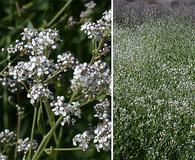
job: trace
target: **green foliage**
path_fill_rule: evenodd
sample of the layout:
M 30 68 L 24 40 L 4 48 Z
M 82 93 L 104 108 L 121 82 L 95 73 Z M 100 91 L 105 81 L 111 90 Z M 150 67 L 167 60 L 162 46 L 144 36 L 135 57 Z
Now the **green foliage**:
M 191 160 L 195 158 L 195 135 L 194 131 L 195 117 L 195 101 L 194 97 L 195 93 L 195 76 L 194 72 L 195 60 L 195 28 L 193 24 L 178 20 L 169 17 L 155 21 L 148 21 L 139 26 L 133 28 L 127 27 L 114 26 L 114 111 L 114 159 L 135 160 L 185 160 Z

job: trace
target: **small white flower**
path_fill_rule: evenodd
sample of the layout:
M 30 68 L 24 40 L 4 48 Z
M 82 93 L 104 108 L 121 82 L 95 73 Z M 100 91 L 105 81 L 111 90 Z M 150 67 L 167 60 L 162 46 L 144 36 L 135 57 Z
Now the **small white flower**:
M 48 77 L 54 70 L 54 66 L 53 62 L 46 58 L 46 56 L 43 56 L 39 55 L 37 56 L 30 56 L 30 60 L 31 61 L 27 62 L 20 61 L 16 66 L 12 67 L 9 68 L 9 75 L 11 76 L 19 82 L 23 81 L 24 80 L 30 79 L 36 81 L 37 81 L 37 78 L 43 76 L 47 75 Z
M 89 142 L 93 139 L 93 135 L 92 134 L 91 135 L 89 131 L 85 131 L 85 132 L 82 133 L 84 134 L 79 134 L 74 137 L 73 140 L 73 145 L 76 146 L 78 145 L 83 151 L 86 151 L 87 150 L 89 146 Z
M 111 14 L 111 10 L 110 10 L 106 12 L 105 11 L 102 18 L 95 23 L 93 22 L 87 22 L 81 26 L 81 31 L 84 31 L 87 35 L 89 39 L 94 39 L 98 40 L 102 38 L 103 38 L 104 34 L 109 34 L 106 36 L 110 35 L 111 27 L 111 20 L 112 16 Z
M 16 142 L 16 134 L 14 132 L 7 129 L 3 130 L 5 131 L 0 132 L 0 145 L 9 145 L 10 146 L 15 144 Z
M 23 50 L 24 49 L 26 49 L 29 54 L 34 55 L 39 55 L 44 53 L 44 49 L 45 51 L 48 47 L 52 49 L 56 49 L 57 48 L 55 42 L 58 41 L 59 37 L 58 32 L 57 30 L 49 29 L 44 30 L 39 32 L 33 29 L 27 28 L 26 27 L 22 33 L 21 32 L 22 37 L 20 42 L 20 40 L 16 40 L 16 44 L 14 45 L 10 45 L 7 49 L 8 53 L 13 53 L 13 54 Z
M 27 95 L 28 98 L 31 98 L 30 103 L 33 104 L 38 100 L 42 98 L 47 98 L 52 100 L 53 98 L 52 92 L 42 84 L 40 83 L 36 84 L 34 84 L 31 88 L 28 94 Z
M 93 8 L 96 6 L 96 2 L 95 4 L 94 1 L 90 1 L 90 2 L 85 4 L 85 7 L 92 9 Z
M 30 140 L 28 137 L 24 139 L 19 139 L 17 147 L 17 152 L 23 153 L 23 160 L 25 160 L 26 155 L 30 147 Z M 32 150 L 35 151 L 37 149 L 38 145 L 37 141 L 35 140 L 33 140 L 32 143 Z
M 108 93 L 110 83 L 111 79 L 110 74 L 110 70 L 104 62 L 100 61 L 97 61 L 90 65 L 86 63 L 85 63 L 77 65 L 74 70 L 73 76 L 73 80 L 71 82 L 71 87 L 73 91 L 76 91 L 81 88 L 82 89 L 82 93 L 84 94 L 86 98 L 93 97 L 95 97 L 97 93 L 98 94 L 101 89 L 103 89 Z
M 57 63 L 55 65 L 56 69 L 61 69 L 59 70 L 63 69 L 64 71 L 64 72 L 68 69 L 74 69 L 77 64 L 79 63 L 78 61 L 72 54 L 68 53 L 63 53 L 62 55 L 58 55 L 57 58 Z
M 64 100 L 65 98 L 62 96 L 58 96 L 57 99 L 57 101 L 51 102 L 50 106 L 55 107 L 51 110 L 55 113 L 54 114 L 58 116 L 58 115 L 62 115 L 63 117 L 63 121 L 61 123 L 62 126 L 66 125 L 65 124 L 65 123 L 69 124 L 73 124 L 75 123 L 75 119 L 74 117 L 82 118 L 81 117 L 81 113 L 80 106 L 79 102 L 77 102 L 65 103 Z
M 94 131 L 95 134 L 94 139 L 95 146 L 98 152 L 100 152 L 101 148 L 102 149 L 106 151 L 110 150 L 111 146 L 111 121 L 105 121 L 105 122 L 97 127 Z
M 107 98 L 106 100 L 105 98 L 105 100 L 95 105 L 94 108 L 96 112 L 97 113 L 93 116 L 96 117 L 97 117 L 101 120 L 105 120 L 110 118 L 110 103 Z
M 0 160 L 8 160 L 8 156 L 1 153 L 0 154 Z

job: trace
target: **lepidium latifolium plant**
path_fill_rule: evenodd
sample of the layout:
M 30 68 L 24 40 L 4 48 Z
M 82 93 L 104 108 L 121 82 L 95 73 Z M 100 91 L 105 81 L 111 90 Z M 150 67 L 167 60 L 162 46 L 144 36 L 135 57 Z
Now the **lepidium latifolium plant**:
M 181 19 L 176 19 L 172 16 L 164 18 L 160 18 L 157 20 L 151 19 L 141 25 L 134 27 L 126 27 L 114 25 L 114 53 L 113 57 L 114 61 L 114 85 L 113 89 L 114 107 L 114 142 L 114 160 L 194 160 L 195 158 L 195 98 L 194 68 L 195 64 L 194 49 L 194 42 L 195 36 L 194 23 Z
M 58 53 L 61 44 L 65 42 L 60 37 L 61 32 L 53 27 L 49 28 L 45 27 L 38 29 L 31 27 L 24 28 L 16 41 L 8 47 L 3 48 L 1 53 L 7 56 L 0 64 L 6 64 L 0 71 L 0 76 L 1 87 L 8 91 L 0 96 L 6 96 L 8 103 L 7 107 L 14 106 L 17 114 L 17 129 L 13 131 L 7 128 L 0 132 L 0 160 L 18 159 L 29 160 L 50 159 L 55 160 L 64 159 L 63 155 L 75 152 L 80 152 L 77 154 L 82 154 L 86 151 L 91 150 L 110 154 L 111 142 L 111 106 L 110 102 L 111 96 L 111 72 L 110 67 L 111 37 L 111 10 L 105 11 L 100 19 L 94 22 L 90 21 L 89 16 L 96 4 L 93 1 L 84 5 L 87 9 L 80 14 L 80 22 L 73 21 L 73 17 L 68 18 L 70 25 L 80 25 L 80 30 L 91 42 L 91 60 L 88 62 L 84 62 L 77 57 L 77 53 L 72 53 L 66 50 L 62 53 Z M 27 129 L 23 129 L 23 121 L 31 121 Z M 83 125 L 79 131 L 77 124 Z M 32 118 L 28 115 L 34 111 Z M 68 140 L 62 137 L 72 137 Z M 51 27 L 56 25 L 47 25 Z M 64 136 L 65 133 L 70 135 Z M 74 130 L 75 125 L 77 129 Z

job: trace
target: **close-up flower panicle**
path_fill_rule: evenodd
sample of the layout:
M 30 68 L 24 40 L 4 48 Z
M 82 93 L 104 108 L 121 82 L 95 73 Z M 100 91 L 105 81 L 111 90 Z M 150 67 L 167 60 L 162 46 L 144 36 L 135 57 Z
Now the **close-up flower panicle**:
M 28 160 L 51 159 L 55 160 L 62 159 L 67 156 L 66 152 L 58 152 L 68 150 L 72 151 L 81 150 L 86 152 L 80 152 L 82 158 L 87 156 L 92 149 L 94 157 L 101 154 L 102 151 L 107 152 L 101 155 L 105 155 L 108 160 L 110 156 L 111 140 L 111 91 L 110 93 L 111 79 L 110 55 L 111 49 L 111 10 L 105 12 L 102 10 L 102 18 L 94 22 L 95 7 L 103 2 L 96 3 L 92 1 L 87 3 L 83 6 L 86 10 L 80 11 L 80 21 L 75 21 L 72 27 L 68 25 L 65 28 L 61 27 L 62 21 L 65 25 L 66 16 L 59 18 L 63 11 L 56 14 L 50 22 L 39 27 L 36 27 L 29 23 L 22 31 L 21 33 L 16 35 L 17 39 L 13 43 L 2 48 L 2 54 L 5 58 L 0 65 L 0 86 L 3 92 L 1 92 L 2 96 L 3 106 L 7 108 L 12 107 L 10 112 L 6 108 L 1 108 L 5 114 L 5 120 L 4 125 L 8 125 L 14 132 L 4 129 L 0 134 L 0 160 L 4 160 L 11 159 L 15 160 L 19 159 Z M 70 28 L 69 34 L 79 32 L 76 36 L 77 42 L 72 35 L 72 40 L 66 41 L 65 37 L 69 35 L 64 35 Z M 67 45 L 74 45 L 79 42 L 80 46 L 84 45 L 88 46 L 83 52 L 82 48 L 77 47 L 77 50 Z M 5 123 L 10 122 L 13 117 L 15 127 Z M 6 119 L 7 115 L 16 113 L 15 116 Z M 64 7 L 71 8 L 71 0 Z M 76 153 L 71 154 L 77 159 Z M 70 145 L 74 146 L 71 148 L 65 148 Z M 84 131 L 81 135 L 77 133 Z M 83 54 L 90 54 L 86 56 Z
M 11 54 L 14 54 L 20 52 L 24 50 L 28 52 L 29 54 L 33 55 L 37 54 L 36 55 L 44 54 L 45 49 L 50 48 L 55 49 L 57 48 L 56 43 L 57 40 L 59 40 L 59 35 L 57 30 L 53 29 L 48 29 L 38 32 L 37 30 L 28 28 L 24 28 L 23 32 L 21 34 L 21 40 L 16 40 L 14 45 L 10 45 L 7 49 L 7 52 Z
M 63 122 L 62 120 L 61 124 L 63 127 L 67 122 L 68 126 L 70 124 L 75 124 L 76 120 L 75 118 L 71 117 L 72 116 L 79 118 L 81 118 L 81 111 L 79 107 L 80 107 L 80 106 L 79 102 L 64 103 L 64 99 L 66 99 L 62 96 L 58 96 L 56 102 L 52 102 L 50 105 L 52 106 L 50 107 L 56 107 L 52 109 L 52 113 L 53 111 L 56 116 L 62 115 L 63 117 Z

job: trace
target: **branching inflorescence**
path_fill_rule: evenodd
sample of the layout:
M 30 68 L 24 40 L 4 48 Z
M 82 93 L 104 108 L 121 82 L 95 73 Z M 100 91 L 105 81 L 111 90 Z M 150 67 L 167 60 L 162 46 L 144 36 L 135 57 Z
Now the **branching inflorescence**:
M 39 146 L 34 137 L 34 129 L 35 125 L 32 126 L 31 138 L 27 138 L 23 140 L 16 137 L 15 133 L 6 130 L 0 134 L 0 142 L 11 144 L 13 139 L 18 152 L 23 155 L 24 160 L 27 155 L 34 160 L 41 155 L 55 131 L 56 127 L 60 124 L 64 127 L 67 125 L 74 125 L 77 118 L 82 118 L 82 107 L 93 101 L 96 102 L 101 101 L 94 106 L 95 113 L 94 117 L 98 119 L 99 123 L 95 127 L 90 126 L 83 134 L 76 135 L 73 139 L 73 145 L 78 146 L 83 150 L 87 150 L 93 142 L 98 152 L 101 150 L 109 151 L 111 147 L 111 106 L 109 101 L 111 94 L 111 72 L 108 64 L 103 61 L 102 57 L 108 55 L 108 57 L 110 52 L 111 20 L 111 10 L 104 13 L 102 18 L 95 23 L 93 22 L 87 22 L 81 26 L 81 30 L 87 34 L 88 38 L 93 40 L 97 47 L 93 50 L 91 62 L 80 63 L 78 59 L 70 52 L 65 52 L 52 59 L 50 55 L 59 47 L 60 38 L 59 31 L 55 29 L 46 29 L 39 31 L 32 28 L 25 28 L 21 34 L 21 39 L 16 40 L 15 43 L 2 51 L 7 53 L 8 57 L 12 59 L 2 71 L 0 81 L 3 86 L 7 86 L 9 90 L 14 94 L 21 90 L 26 93 L 26 97 L 33 106 L 35 111 L 34 114 L 35 118 L 33 121 L 37 119 L 36 115 L 36 111 L 42 107 L 42 104 L 46 105 L 47 117 L 52 120 L 51 129 L 45 136 Z M 67 95 L 57 95 L 51 85 L 56 85 L 53 80 L 72 70 L 73 75 L 70 81 L 70 85 L 64 84 L 70 88 L 68 94 L 72 94 L 71 98 L 68 100 Z M 95 3 L 91 2 L 85 6 L 89 9 L 95 8 Z M 1 159 L 6 159 L 6 155 L 0 154 Z M 34 151 L 34 156 L 30 155 L 32 150 Z M 9 134 L 3 135 L 4 132 L 9 132 Z M 13 134 L 15 136 L 8 137 Z M 58 121 L 55 120 L 59 117 Z

